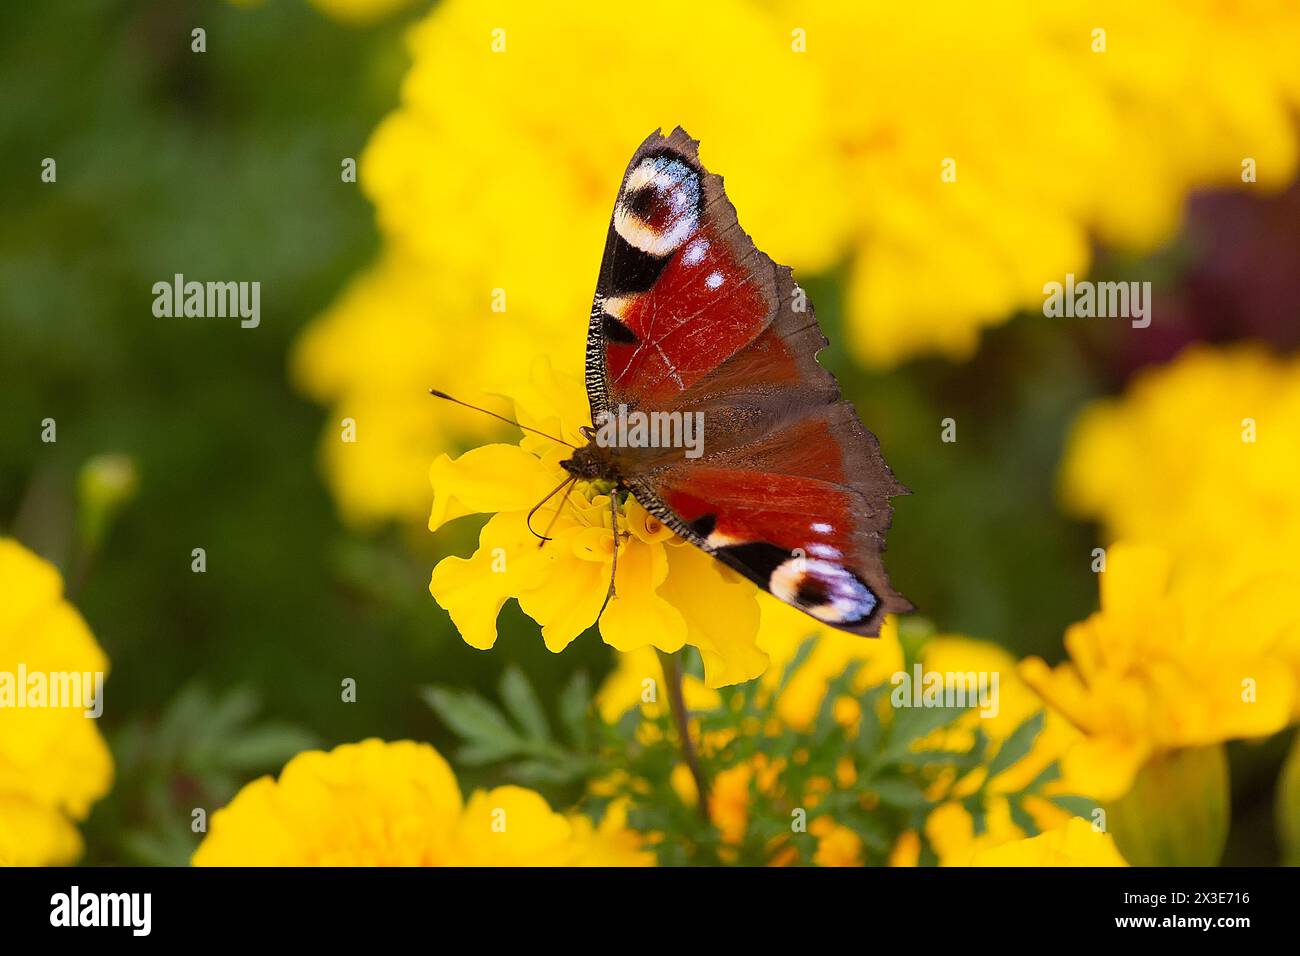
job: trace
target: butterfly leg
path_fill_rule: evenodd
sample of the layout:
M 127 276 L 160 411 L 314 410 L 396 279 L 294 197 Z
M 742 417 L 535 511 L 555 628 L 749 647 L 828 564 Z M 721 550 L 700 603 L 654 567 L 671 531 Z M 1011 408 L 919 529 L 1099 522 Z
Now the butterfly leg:
M 613 541 L 611 575 L 606 595 L 599 612 L 596 621 L 598 622 L 612 599 L 616 596 L 615 585 L 620 534 L 618 530 L 617 489 L 611 489 L 610 496 Z

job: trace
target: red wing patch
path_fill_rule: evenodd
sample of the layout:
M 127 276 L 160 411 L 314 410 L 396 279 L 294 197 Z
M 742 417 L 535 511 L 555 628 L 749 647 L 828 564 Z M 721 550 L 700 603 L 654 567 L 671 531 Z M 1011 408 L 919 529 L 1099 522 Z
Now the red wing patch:
M 608 384 L 612 397 L 634 398 L 639 403 L 668 400 L 693 386 L 730 357 L 742 351 L 764 332 L 775 309 L 770 290 L 762 287 L 740 265 L 731 247 L 709 227 L 694 230 L 668 259 L 655 284 L 644 292 L 604 298 L 602 308 L 630 331 L 632 341 L 610 341 L 606 347 Z

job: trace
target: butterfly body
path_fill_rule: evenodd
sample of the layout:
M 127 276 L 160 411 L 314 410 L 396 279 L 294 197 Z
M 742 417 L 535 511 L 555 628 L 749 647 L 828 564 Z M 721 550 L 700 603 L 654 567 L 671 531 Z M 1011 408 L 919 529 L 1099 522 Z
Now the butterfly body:
M 890 585 L 880 557 L 892 513 L 888 498 L 906 492 L 883 461 L 875 437 L 863 426 L 815 355 L 827 343 L 792 272 L 764 255 L 741 228 L 719 177 L 706 171 L 698 159 L 698 144 L 679 128 L 667 137 L 654 133 L 639 147 L 627 170 L 614 208 L 589 324 L 586 381 L 594 427 L 585 433 L 590 442 L 562 464 L 572 477 L 608 480 L 626 491 L 673 531 L 780 598 L 827 624 L 863 635 L 877 635 L 885 613 L 912 609 Z

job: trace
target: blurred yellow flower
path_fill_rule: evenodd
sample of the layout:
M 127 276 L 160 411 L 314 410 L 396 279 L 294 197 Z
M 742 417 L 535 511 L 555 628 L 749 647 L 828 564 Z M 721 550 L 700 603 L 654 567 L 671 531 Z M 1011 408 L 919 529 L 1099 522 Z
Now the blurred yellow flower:
M 836 823 L 829 817 L 823 816 L 813 820 L 809 827 L 809 832 L 817 838 L 818 844 L 812 861 L 817 865 L 824 867 L 849 867 L 862 866 L 864 862 L 864 845 L 860 836 L 850 828 Z
M 988 804 L 984 832 L 976 836 L 970 815 L 957 803 L 944 804 L 930 815 L 926 823 L 926 834 L 939 859 L 940 866 L 1123 866 L 1127 865 L 1117 850 L 1110 834 L 1094 829 L 1090 822 L 1080 817 L 1065 815 L 1038 835 L 1029 838 L 1012 822 L 1006 799 L 995 799 Z
M 813 640 L 813 646 L 797 671 L 792 675 L 776 701 L 776 710 L 782 721 L 795 730 L 808 730 L 814 722 L 831 681 L 853 664 L 858 666 L 852 690 L 859 692 L 888 681 L 892 675 L 903 668 L 903 652 L 898 637 L 898 621 L 895 615 L 887 615 L 878 639 L 867 639 L 824 626 L 783 602 L 765 594 L 760 599 L 761 614 L 757 645 L 769 656 L 771 664 L 764 676 L 765 686 L 774 692 L 780 685 L 785 670 L 805 641 Z M 842 716 L 853 719 L 856 702 L 848 701 L 852 704 Z
M 431 746 L 410 741 L 387 742 L 372 739 L 326 751 L 301 752 L 285 766 L 278 781 L 266 776 L 244 787 L 229 805 L 213 814 L 210 831 L 193 856 L 194 866 L 622 866 L 653 864 L 653 855 L 640 849 L 640 836 L 628 830 L 616 804 L 598 826 L 582 815 L 559 815 L 534 791 L 510 786 L 475 792 L 464 802 L 450 766 Z
M 1045 798 L 1052 795 L 1091 796 L 1091 780 L 1066 774 L 1062 758 L 1081 737 L 1077 729 L 1048 706 L 1018 677 L 1015 657 L 994 643 L 957 635 L 930 637 L 919 656 L 926 672 L 960 675 L 997 675 L 996 711 L 986 717 L 977 709 L 918 743 L 921 748 L 968 750 L 974 745 L 977 730 L 985 734 L 995 753 L 1021 724 L 1042 712 L 1044 725 L 1028 753 L 988 781 L 983 833 L 976 835 L 974 819 L 958 799 L 974 793 L 985 783 L 986 769 L 980 766 L 958 779 L 946 778 L 937 782 L 931 799 L 948 799 L 927 818 L 926 834 L 942 866 L 965 863 L 974 852 L 1026 837 L 1025 833 L 1012 819 L 1007 795 L 1029 786 L 1051 763 L 1057 763 L 1060 777 L 1041 786 L 1041 794 L 1024 796 L 1021 804 L 1039 829 L 1045 830 L 1064 824 L 1072 814 Z
M 527 525 L 527 513 L 568 475 L 558 465 L 573 449 L 530 432 L 517 445 L 493 444 L 474 449 L 454 460 L 444 454 L 433 463 L 430 474 L 434 490 L 431 531 L 464 514 L 493 512 L 480 534 L 478 550 L 469 558 L 447 557 L 434 570 L 429 589 L 470 645 L 484 650 L 496 643 L 496 618 L 507 599 L 516 598 L 522 610 L 540 624 L 545 645 L 557 654 L 596 621 L 612 575 L 614 542 L 608 489 L 595 482 L 581 482 L 565 496 L 557 496 L 536 515 L 538 533 L 557 515 L 544 548 Z M 764 671 L 768 659 L 755 642 L 758 621 L 757 588 L 665 528 L 631 496 L 619 505 L 616 595 L 599 619 L 603 641 L 624 652 L 652 646 L 671 653 L 688 644 L 698 648 L 704 661 L 706 684 L 714 688 L 751 679 Z M 520 422 L 579 445 L 585 443 L 578 429 L 590 422 L 581 380 L 537 366 L 530 387 L 516 388 L 515 409 Z
M 597 690 L 595 701 L 599 716 L 607 723 L 615 723 L 629 710 L 639 705 L 644 716 L 652 719 L 660 715 L 669 713 L 669 704 L 664 692 L 664 678 L 661 664 L 654 648 L 647 647 L 617 655 L 615 666 Z M 703 681 L 690 674 L 684 674 L 682 680 L 684 702 L 689 711 L 708 710 L 721 706 L 718 692 L 707 687 Z
M 825 138 L 842 166 L 835 188 L 853 217 L 847 331 L 859 359 L 887 365 L 933 350 L 961 359 L 974 351 L 981 328 L 1006 321 L 1017 309 L 1041 309 L 1044 283 L 1087 272 L 1093 236 L 1136 251 L 1149 251 L 1174 233 L 1186 194 L 1195 187 L 1242 185 L 1243 159 L 1254 159 L 1258 188 L 1281 189 L 1296 170 L 1296 130 L 1291 113 L 1300 100 L 1293 50 L 1300 39 L 1300 8 L 1284 0 L 1229 4 L 1208 0 L 1164 0 L 1136 5 L 1123 0 L 1038 4 L 1004 0 L 974 5 L 957 0 L 908 5 L 874 2 L 803 4 L 785 0 L 775 5 L 774 18 L 785 33 L 802 32 L 807 52 L 794 57 L 825 77 L 824 89 L 834 102 Z
M 965 750 L 973 746 L 975 731 L 981 731 L 993 745 L 999 746 L 1027 720 L 1043 712 L 1043 727 L 1029 752 L 988 783 L 989 792 L 997 794 L 1015 792 L 1025 787 L 1076 743 L 1081 735 L 1065 718 L 1048 707 L 1017 673 L 1018 663 L 1010 653 L 995 643 L 958 635 L 941 635 L 930 638 L 921 650 L 920 659 L 925 671 L 946 674 L 997 675 L 996 709 L 985 716 L 977 708 L 923 742 L 923 746 Z M 1088 781 L 1063 776 L 1044 787 L 1046 793 L 1087 795 Z M 978 768 L 954 786 L 953 794 L 960 796 L 973 792 L 983 783 L 984 769 Z M 1065 817 L 1064 811 L 1045 809 L 1045 818 L 1038 823 L 1044 827 Z
M 1052 669 L 1038 657 L 1021 662 L 1021 677 L 1084 734 L 1062 757 L 1067 779 L 1088 781 L 1089 794 L 1106 800 L 1123 795 L 1148 757 L 1165 750 L 1268 735 L 1284 727 L 1292 717 L 1295 683 L 1288 658 L 1300 629 L 1294 590 L 1266 579 L 1235 587 L 1198 568 L 1171 566 L 1170 556 L 1159 548 L 1121 543 L 1112 547 L 1100 578 L 1101 610 L 1068 630 L 1064 642 L 1071 660 Z
M 85 707 L 16 707 L 12 699 L 0 705 L 0 864 L 21 865 L 71 864 L 81 855 L 82 845 L 75 823 L 88 815 L 91 805 L 109 791 L 113 775 L 112 757 L 93 720 L 85 716 Z M 62 597 L 62 579 L 54 567 L 10 538 L 0 538 L 0 588 L 6 596 L 0 603 L 0 678 L 14 694 L 30 689 L 16 685 L 20 671 L 29 675 L 106 673 L 109 662 L 76 609 Z
M 738 764 L 718 773 L 710 783 L 709 804 L 709 818 L 717 829 L 724 844 L 736 845 L 742 841 L 748 828 L 751 802 L 750 786 L 754 775 L 754 764 L 746 762 Z
M 535 360 L 535 343 L 487 321 L 464 321 L 470 301 L 464 288 L 397 255 L 389 255 L 353 281 L 337 301 L 300 336 L 291 355 L 291 376 L 302 391 L 333 409 L 321 441 L 321 457 L 344 519 L 355 525 L 369 525 L 393 518 L 412 521 L 426 516 L 430 506 L 427 463 L 450 444 L 490 434 L 497 426 L 486 416 L 452 413 L 428 396 L 429 387 L 456 387 L 458 397 L 505 411 L 509 406 L 489 393 L 515 386 Z M 484 335 L 492 337 L 492 348 L 483 347 Z
M 1180 559 L 1211 561 L 1221 576 L 1233 582 L 1256 573 L 1296 568 L 1300 545 L 1300 372 L 1300 357 L 1277 358 L 1258 345 L 1222 347 L 1192 346 L 1169 365 L 1144 372 L 1121 399 L 1099 401 L 1084 411 L 1074 428 L 1062 466 L 1062 494 L 1067 507 L 1081 515 L 1100 520 L 1109 539 L 1129 539 L 1164 547 Z
M 821 77 L 787 48 L 780 31 L 755 4 L 731 0 L 702 5 L 684 0 L 663 0 L 650 16 L 623 6 L 591 3 L 542 6 L 520 0 L 442 2 L 410 35 L 411 66 L 398 110 L 380 124 L 362 158 L 361 181 L 376 207 L 380 226 L 388 240 L 438 268 L 450 270 L 474 290 L 485 314 L 493 288 L 506 290 L 509 321 L 552 328 L 574 364 L 580 361 L 587 317 L 618 183 L 635 147 L 657 127 L 683 126 L 704 143 L 706 164 L 727 176 L 727 188 L 747 230 L 778 261 L 803 269 L 823 269 L 835 263 L 846 223 L 823 138 L 830 106 L 820 88 Z
M 925 820 L 925 834 L 941 866 L 968 866 L 976 853 L 1026 838 L 1026 834 L 1012 820 L 1008 800 L 999 797 L 986 802 L 982 833 L 975 833 L 975 821 L 969 812 L 957 801 L 947 802 L 935 808 Z
M 1037 836 L 1005 843 L 975 851 L 968 862 L 973 866 L 1042 867 L 1048 866 L 1075 867 L 1120 867 L 1128 865 L 1118 851 L 1110 834 L 1096 830 L 1087 821 L 1073 816 L 1060 826 Z

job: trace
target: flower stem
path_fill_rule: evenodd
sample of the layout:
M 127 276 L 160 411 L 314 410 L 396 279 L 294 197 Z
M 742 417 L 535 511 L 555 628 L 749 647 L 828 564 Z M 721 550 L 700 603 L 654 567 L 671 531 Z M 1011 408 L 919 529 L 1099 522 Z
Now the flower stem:
M 670 654 L 660 650 L 658 654 L 663 671 L 670 705 L 678 731 L 683 757 L 696 785 L 700 813 L 706 822 L 710 822 L 708 782 L 703 773 L 694 744 L 689 731 L 689 717 L 684 698 L 680 652 Z

